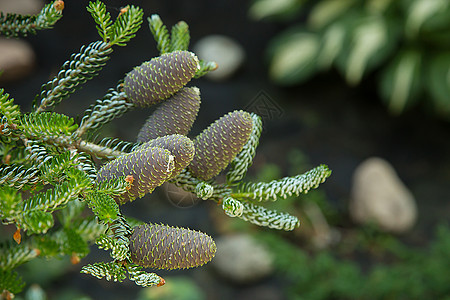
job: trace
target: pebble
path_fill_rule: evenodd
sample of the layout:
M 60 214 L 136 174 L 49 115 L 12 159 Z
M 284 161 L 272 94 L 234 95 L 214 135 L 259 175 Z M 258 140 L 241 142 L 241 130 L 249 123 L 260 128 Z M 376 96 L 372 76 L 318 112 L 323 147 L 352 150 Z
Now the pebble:
M 242 46 L 234 40 L 229 37 L 222 35 L 209 35 L 199 40 L 193 47 L 195 54 L 201 59 L 208 61 L 213 61 L 218 64 L 218 68 L 215 70 L 208 73 L 206 77 L 212 80 L 221 81 L 228 79 L 241 67 L 245 59 L 245 52 Z
M 24 78 L 29 75 L 32 71 L 35 65 L 36 57 L 34 52 L 32 48 L 26 41 L 12 38 L 8 39 L 4 38 L 0 38 L 0 68 L 1 72 L 0 77 L 0 82 L 9 82 L 19 80 Z
M 382 158 L 373 157 L 366 160 L 359 165 L 354 172 L 349 209 L 351 217 L 357 222 L 363 224 L 367 224 L 371 223 L 379 226 L 380 229 L 387 232 L 400 233 L 406 232 L 413 227 L 417 219 L 417 206 L 413 195 L 398 176 L 391 164 Z
M 33 15 L 39 13 L 41 9 L 42 9 L 44 5 L 44 1 L 40 0 L 0 0 L 0 10 L 4 13 L 13 13 L 25 15 Z
M 245 234 L 239 234 L 235 235 L 223 236 L 216 240 L 217 249 L 216 256 L 211 263 L 220 275 L 235 283 L 244 284 L 253 283 L 270 275 L 274 270 L 274 259 L 272 254 L 259 242 L 249 235 Z

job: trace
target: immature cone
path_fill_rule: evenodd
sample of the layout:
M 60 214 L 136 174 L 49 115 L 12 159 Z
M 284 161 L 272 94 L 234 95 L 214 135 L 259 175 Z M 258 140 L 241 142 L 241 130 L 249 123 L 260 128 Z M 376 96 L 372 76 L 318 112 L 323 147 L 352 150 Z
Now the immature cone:
M 164 54 L 149 61 L 145 62 L 128 73 L 124 81 L 124 91 L 128 97 L 135 105 L 144 107 L 152 105 L 171 96 L 179 90 L 192 79 L 196 72 L 200 68 L 198 59 L 193 53 L 186 51 L 176 51 Z
M 190 88 L 184 87 L 175 94 L 161 104 L 146 121 L 139 133 L 137 139 L 138 142 L 145 142 L 160 137 L 173 134 L 179 134 L 186 135 L 190 130 L 199 110 L 201 100 L 200 99 L 200 90 L 196 87 L 192 87 Z
M 145 224 L 134 227 L 133 232 L 130 238 L 130 246 L 131 258 L 133 262 L 144 267 L 163 269 L 182 269 L 200 266 L 210 261 L 215 256 L 216 246 L 212 238 L 204 233 L 192 230 L 157 224 Z
M 249 138 L 252 131 L 252 118 L 249 113 L 242 111 L 234 111 L 222 117 L 213 123 L 194 139 L 194 144 L 196 151 L 195 155 L 189 167 L 192 174 L 196 177 L 203 180 L 208 180 L 220 173 L 233 159 L 242 149 Z
M 186 168 L 192 160 L 194 156 L 195 150 L 193 142 L 187 137 L 183 135 L 177 134 L 161 137 L 157 138 L 150 141 L 141 145 L 138 149 L 141 149 L 151 147 L 157 147 L 165 149 L 169 151 L 174 157 L 174 169 L 172 170 L 172 174 L 169 179 L 174 177 L 179 174 L 182 170 Z
M 122 204 L 144 196 L 146 193 L 150 193 L 158 186 L 162 185 L 171 175 L 174 168 L 174 158 L 168 150 L 157 147 L 146 147 L 121 156 L 103 166 L 97 174 L 96 182 L 100 182 L 119 177 L 132 175 L 131 187 L 128 191 L 116 197 L 115 199 L 117 203 Z

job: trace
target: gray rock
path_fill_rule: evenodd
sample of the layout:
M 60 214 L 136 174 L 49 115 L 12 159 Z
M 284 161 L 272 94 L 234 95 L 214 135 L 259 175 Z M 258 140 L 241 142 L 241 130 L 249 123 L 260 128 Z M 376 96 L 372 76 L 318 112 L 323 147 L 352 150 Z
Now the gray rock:
M 5 13 L 13 13 L 27 15 L 27 14 L 31 15 L 36 14 L 42 9 L 44 5 L 44 1 L 40 0 L 0 0 L 0 11 L 1 11 Z
M 218 64 L 218 68 L 206 75 L 207 78 L 218 81 L 227 79 L 235 73 L 243 63 L 245 59 L 245 53 L 241 45 L 232 39 L 222 35 L 211 35 L 203 38 L 197 42 L 193 48 L 198 57 L 206 61 L 213 61 Z
M 274 270 L 273 261 L 273 255 L 259 242 L 249 235 L 243 234 L 236 235 L 224 236 L 216 240 L 217 250 L 216 255 L 212 262 L 212 264 L 220 275 L 234 282 L 242 284 L 255 282 L 271 274 Z
M 33 50 L 30 45 L 26 42 L 22 40 L 16 39 L 12 39 L 0 38 L 0 72 L 2 72 L 0 75 L 0 82 L 4 82 L 17 80 L 25 77 L 31 73 L 35 64 L 35 55 Z
M 380 158 L 373 158 L 368 159 L 360 164 L 354 171 L 350 205 L 349 207 L 351 216 L 355 221 L 363 224 L 372 223 L 378 225 L 381 229 L 389 232 L 400 233 L 408 231 L 415 224 L 417 217 L 417 209 L 414 197 L 397 175 L 393 167 L 386 161 Z

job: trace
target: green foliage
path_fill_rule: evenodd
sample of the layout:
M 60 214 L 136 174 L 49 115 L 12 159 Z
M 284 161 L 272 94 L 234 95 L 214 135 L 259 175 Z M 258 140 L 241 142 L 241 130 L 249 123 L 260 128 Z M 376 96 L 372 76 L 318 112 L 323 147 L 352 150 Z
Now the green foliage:
M 13 294 L 16 294 L 22 291 L 26 283 L 22 281 L 22 279 L 17 272 L 10 270 L 3 270 L 1 271 L 0 272 L 0 290 L 4 291 L 8 291 Z
M 64 3 L 60 0 L 55 1 L 44 6 L 44 7 L 38 14 L 33 16 L 27 15 L 22 15 L 9 13 L 5 15 L 0 11 L 0 34 L 1 34 L 7 37 L 12 37 L 25 36 L 29 34 L 36 34 L 37 30 L 50 29 L 62 16 L 62 11 L 64 7 Z
M 106 9 L 106 5 L 98 0 L 95 2 L 90 2 L 87 9 L 91 14 L 94 20 L 97 24 L 97 29 L 100 36 L 104 42 L 112 46 L 112 45 L 125 46 L 127 42 L 131 40 L 141 25 L 143 17 L 143 10 L 132 5 L 122 8 L 119 15 L 116 20 L 112 22 L 110 13 Z
M 329 174 L 327 167 L 312 170 L 308 173 L 265 184 L 240 184 L 252 162 L 262 129 L 261 119 L 256 115 L 241 111 L 235 111 L 217 120 L 193 141 L 187 136 L 197 115 L 201 101 L 199 87 L 184 87 L 192 78 L 201 76 L 215 68 L 215 63 L 199 61 L 194 53 L 188 51 L 190 36 L 187 24 L 181 21 L 172 27 L 170 34 L 158 16 L 153 15 L 149 20 L 151 30 L 162 54 L 137 67 L 86 110 L 79 123 L 65 114 L 50 111 L 100 72 L 108 59 L 114 45 L 123 46 L 133 37 L 141 25 L 143 13 L 141 9 L 131 5 L 121 9 L 118 17 L 113 21 L 104 3 L 97 1 L 89 4 L 88 9 L 95 21 L 101 40 L 82 47 L 65 62 L 56 76 L 41 87 L 41 92 L 34 98 L 33 112 L 24 112 L 0 89 L 0 154 L 3 164 L 0 168 L 0 219 L 4 225 L 16 226 L 16 232 L 4 242 L 0 242 L 0 285 L 9 296 L 20 291 L 24 285 L 13 269 L 37 257 L 50 258 L 70 256 L 72 263 L 76 263 L 89 253 L 89 245 L 94 243 L 101 249 L 109 251 L 110 262 L 95 262 L 81 268 L 81 272 L 111 281 L 122 281 L 127 278 L 144 287 L 164 284 L 165 280 L 156 274 L 143 271 L 143 267 L 170 269 L 190 268 L 205 264 L 213 258 L 217 247 L 211 237 L 195 230 L 148 223 L 122 215 L 120 205 L 142 197 L 166 182 L 171 182 L 200 198 L 217 202 L 229 216 L 237 217 L 260 226 L 292 231 L 299 223 L 297 217 L 250 203 L 250 201 L 295 194 L 306 191 L 324 181 Z M 144 108 L 162 101 L 159 108 L 147 119 L 136 142 L 129 142 L 114 138 L 106 138 L 99 142 L 91 140 L 93 131 L 139 105 Z M 214 178 L 230 164 L 228 182 L 219 184 Z M 64 3 L 57 1 L 43 10 L 56 9 Z M 27 18 L 16 17 L 14 24 Z
M 318 300 L 331 298 L 336 299 L 446 299 L 450 291 L 447 280 L 449 273 L 448 267 L 449 261 L 448 252 L 450 248 L 450 231 L 448 225 L 441 225 L 437 227 L 435 237 L 425 252 L 402 244 L 393 237 L 368 236 L 358 244 L 385 244 L 375 259 L 368 270 L 363 270 L 360 264 L 367 265 L 367 261 L 358 263 L 336 255 L 340 250 L 326 251 L 310 254 L 278 235 L 267 233 L 257 235 L 275 255 L 275 262 L 279 274 L 285 282 L 288 299 L 309 299 Z M 363 251 L 365 246 L 360 246 L 358 252 Z M 348 247 L 348 243 L 342 243 L 342 247 Z M 380 257 L 385 257 L 386 261 L 380 261 Z
M 9 99 L 9 94 L 5 93 L 4 94 L 4 89 L 0 88 L 0 115 L 2 118 L 2 120 L 4 116 L 9 122 L 14 122 L 19 115 L 20 117 L 20 110 L 19 106 L 14 104 L 13 99 Z
M 379 92 L 391 112 L 397 114 L 414 105 L 419 99 L 430 99 L 429 105 L 440 115 L 449 118 L 449 102 L 450 82 L 447 75 L 450 70 L 450 60 L 448 54 L 450 47 L 450 5 L 446 0 L 382 1 L 328 0 L 316 1 L 254 0 L 249 13 L 256 20 L 267 18 L 290 20 L 293 15 L 306 15 L 306 23 L 293 26 L 273 39 L 268 48 L 270 60 L 269 75 L 276 82 L 283 85 L 291 85 L 306 81 L 319 72 L 324 72 L 336 67 L 350 85 L 356 85 L 371 74 L 376 73 L 379 79 Z

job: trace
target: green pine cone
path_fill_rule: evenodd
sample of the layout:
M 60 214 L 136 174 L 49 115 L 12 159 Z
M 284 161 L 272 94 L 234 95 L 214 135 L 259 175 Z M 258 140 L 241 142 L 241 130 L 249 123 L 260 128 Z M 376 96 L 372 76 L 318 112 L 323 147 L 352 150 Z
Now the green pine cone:
M 144 107 L 152 105 L 171 96 L 179 90 L 192 79 L 199 68 L 199 60 L 193 53 L 186 51 L 174 51 L 154 58 L 149 61 L 145 62 L 128 73 L 124 81 L 124 91 L 131 102 L 138 106 Z
M 192 174 L 196 177 L 203 180 L 208 180 L 217 175 L 225 168 L 242 149 L 249 138 L 252 131 L 252 118 L 249 113 L 242 111 L 234 111 L 218 119 L 193 140 L 196 151 L 195 155 L 189 167 Z
M 150 193 L 158 186 L 162 185 L 171 175 L 174 168 L 174 157 L 168 150 L 157 147 L 146 147 L 148 148 L 139 149 L 128 154 L 122 155 L 106 164 L 98 171 L 96 181 L 100 182 L 119 177 L 131 175 L 133 178 L 131 181 L 131 188 L 126 192 L 114 198 L 119 205 L 135 199 L 143 197 L 146 193 Z
M 173 134 L 178 134 L 187 135 L 191 128 L 197 116 L 200 106 L 200 90 L 196 87 L 184 87 L 171 97 L 162 103 L 145 122 L 138 135 L 137 142 L 145 142 L 160 137 Z
M 134 227 L 133 232 L 130 238 L 130 244 L 131 260 L 135 263 L 144 267 L 163 269 L 182 269 L 200 266 L 208 262 L 214 257 L 216 250 L 216 245 L 212 238 L 204 233 L 184 228 L 180 228 L 157 224 L 145 224 Z
M 165 149 L 169 151 L 174 157 L 174 168 L 171 175 L 169 179 L 174 177 L 179 174 L 182 170 L 186 168 L 192 160 L 194 156 L 195 150 L 193 142 L 187 137 L 183 135 L 179 134 L 175 134 L 157 138 L 141 145 L 138 149 L 141 149 L 151 147 L 157 147 Z

